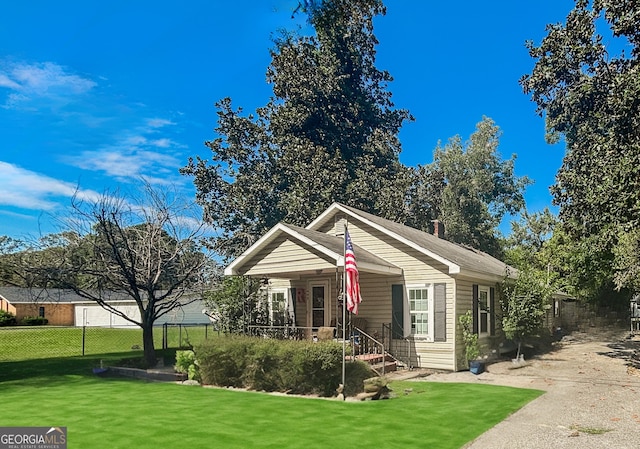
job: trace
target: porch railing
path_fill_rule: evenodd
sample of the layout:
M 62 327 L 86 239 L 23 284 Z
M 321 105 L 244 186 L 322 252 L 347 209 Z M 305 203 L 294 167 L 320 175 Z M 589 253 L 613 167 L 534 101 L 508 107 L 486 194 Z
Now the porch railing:
M 382 339 L 372 336 L 357 326 L 348 326 L 346 336 L 350 351 L 349 359 L 361 358 L 367 361 L 379 360 L 381 367 L 371 366 L 378 375 L 385 375 L 387 361 L 394 361 L 400 365 L 409 366 L 409 364 L 390 350 L 394 340 L 390 338 L 391 333 L 385 331 L 387 325 L 383 325 Z M 342 328 L 324 327 L 273 326 L 263 325 L 252 325 L 247 327 L 247 335 L 265 338 L 299 340 L 333 340 L 342 341 Z
M 391 355 L 385 350 L 385 344 L 378 340 L 361 329 L 355 326 L 353 326 L 350 333 L 351 355 L 352 359 L 358 358 L 359 355 L 366 359 L 369 356 L 376 356 L 373 360 L 380 360 L 381 368 L 377 368 L 372 363 L 370 367 L 379 375 L 385 375 L 387 357 Z
M 286 326 L 251 325 L 247 327 L 247 334 L 251 336 L 268 338 L 281 339 L 301 340 L 317 338 L 318 328 L 310 327 Z
M 382 328 L 382 341 L 390 354 L 399 364 L 409 369 L 413 368 L 412 361 L 412 346 L 410 340 L 404 337 L 394 338 L 392 330 L 392 323 L 383 323 Z

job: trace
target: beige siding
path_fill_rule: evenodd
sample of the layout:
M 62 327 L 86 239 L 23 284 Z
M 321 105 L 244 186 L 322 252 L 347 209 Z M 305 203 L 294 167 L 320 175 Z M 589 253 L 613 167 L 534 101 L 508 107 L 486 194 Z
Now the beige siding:
M 358 317 L 366 319 L 367 323 L 365 331 L 372 335 L 382 335 L 382 326 L 391 322 L 391 292 L 393 284 L 402 284 L 402 277 L 398 276 L 384 276 L 367 273 L 360 273 L 360 281 L 362 301 L 359 307 L 359 312 Z
M 354 244 L 370 252 L 403 269 L 403 276 L 383 276 L 366 273 L 360 273 L 362 300 L 359 316 L 367 319 L 367 333 L 381 333 L 383 323 L 391 323 L 391 285 L 396 284 L 404 284 L 405 308 L 407 310 L 406 286 L 441 283 L 446 283 L 446 342 L 433 342 L 425 340 L 411 341 L 412 363 L 416 366 L 438 369 L 456 370 L 454 348 L 456 327 L 455 322 L 455 282 L 448 273 L 448 267 L 407 245 L 393 239 L 382 232 L 363 223 L 354 221 L 349 223 L 349 233 Z M 323 231 L 333 233 L 333 227 L 326 225 Z M 405 311 L 405 321 L 409 314 Z
M 414 366 L 450 370 L 465 369 L 464 352 L 458 322 L 459 316 L 472 308 L 472 286 L 475 282 L 484 286 L 488 283 L 466 278 L 449 276 L 448 266 L 364 223 L 353 219 L 349 224 L 349 232 L 354 245 L 370 252 L 403 269 L 403 275 L 382 275 L 360 271 L 360 282 L 363 301 L 359 309 L 358 317 L 366 320 L 366 332 L 374 336 L 382 334 L 383 325 L 391 323 L 391 297 L 392 285 L 401 284 L 405 286 L 405 322 L 408 318 L 407 286 L 446 283 L 446 342 L 436 342 L 410 338 L 411 361 Z M 320 268 L 335 270 L 335 261 L 323 254 L 302 246 L 282 236 L 260 251 L 244 268 L 252 275 L 299 272 L 304 271 L 308 273 Z M 341 317 L 341 311 L 337 309 L 337 295 L 335 274 L 304 277 L 293 280 L 271 280 L 273 287 L 304 289 L 304 298 L 293 298 L 296 305 L 296 325 L 307 326 L 310 303 L 310 285 L 316 281 L 328 281 L 331 306 L 331 318 Z M 319 231 L 335 235 L 333 220 L 329 220 Z M 496 306 L 500 302 L 496 296 Z
M 461 278 L 456 280 L 457 292 L 457 302 L 456 323 L 457 323 L 460 316 L 465 314 L 468 310 L 472 310 L 473 306 L 473 285 L 477 284 L 480 286 L 491 287 L 495 287 L 495 302 L 494 306 L 496 310 L 494 311 L 495 325 L 495 336 L 484 336 L 479 340 L 482 355 L 490 355 L 491 351 L 496 348 L 497 344 L 502 339 L 502 324 L 500 318 L 502 316 L 500 299 L 498 285 L 489 283 L 485 281 L 480 281 L 467 278 Z M 463 369 L 466 365 L 465 360 L 464 345 L 462 341 L 462 332 L 456 324 L 457 329 L 456 338 L 459 343 L 456 349 L 456 358 L 458 365 L 458 369 Z
M 422 280 L 427 276 L 433 278 L 440 279 L 444 276 L 448 277 L 448 267 L 441 263 L 406 245 L 391 238 L 382 232 L 365 224 L 357 222 L 349 222 L 349 231 L 353 244 L 358 246 L 399 267 L 403 268 L 406 282 L 411 282 L 415 279 Z
M 246 274 L 252 276 L 283 272 L 291 272 L 315 269 L 335 269 L 335 261 L 328 256 L 324 254 L 307 247 L 305 247 L 290 239 L 285 234 L 276 239 L 264 248 L 248 262 L 243 265 L 241 274 Z

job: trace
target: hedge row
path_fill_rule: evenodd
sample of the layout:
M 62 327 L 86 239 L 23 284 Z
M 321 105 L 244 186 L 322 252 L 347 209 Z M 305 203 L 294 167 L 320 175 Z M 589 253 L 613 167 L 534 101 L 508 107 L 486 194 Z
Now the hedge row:
M 342 357 L 342 346 L 335 342 L 285 341 L 252 337 L 234 336 L 204 342 L 194 349 L 201 379 L 204 384 L 235 387 L 264 391 L 275 391 L 296 394 L 317 394 L 323 396 L 331 396 L 336 394 L 336 389 L 341 381 Z M 359 378 L 370 377 L 372 373 L 363 362 L 348 363 L 349 375 L 357 371 Z M 353 393 L 354 389 L 348 388 Z
M 0 327 L 10 326 L 14 326 L 18 325 L 17 318 L 11 313 L 0 309 Z M 48 324 L 48 319 L 41 317 L 31 317 L 27 316 L 22 318 L 20 324 L 27 326 L 45 325 Z

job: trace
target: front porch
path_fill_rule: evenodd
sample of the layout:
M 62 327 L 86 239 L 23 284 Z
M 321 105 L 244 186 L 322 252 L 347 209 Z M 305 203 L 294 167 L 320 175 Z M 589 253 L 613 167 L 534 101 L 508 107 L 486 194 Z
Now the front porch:
M 346 342 L 346 361 L 360 360 L 368 364 L 379 375 L 394 371 L 400 368 L 412 368 L 410 358 L 401 359 L 390 348 L 400 349 L 404 345 L 404 353 L 410 352 L 408 340 L 393 340 L 390 331 L 390 324 L 383 326 L 383 333 L 374 337 L 363 330 L 367 322 L 361 318 L 356 318 L 351 321 L 347 321 L 347 325 L 344 329 L 344 339 L 343 335 L 343 329 L 339 322 L 337 327 L 316 327 L 261 325 L 254 325 L 248 326 L 247 335 L 263 338 L 270 338 L 282 340 L 312 340 L 316 342 L 325 341 Z

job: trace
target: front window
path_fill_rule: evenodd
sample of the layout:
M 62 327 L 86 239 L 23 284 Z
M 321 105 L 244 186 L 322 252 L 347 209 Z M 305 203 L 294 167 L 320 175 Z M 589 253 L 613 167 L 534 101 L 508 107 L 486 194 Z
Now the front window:
M 490 331 L 490 321 L 491 317 L 489 299 L 489 289 L 484 287 L 480 287 L 478 294 L 478 309 L 479 327 L 478 325 L 479 334 L 488 334 Z
M 410 319 L 411 325 L 411 334 L 418 336 L 429 336 L 429 331 L 430 309 L 429 304 L 430 296 L 428 287 L 423 287 L 421 288 L 408 288 L 409 298 Z
M 271 325 L 278 326 L 282 326 L 286 324 L 286 308 L 287 304 L 286 299 L 286 291 L 282 290 L 275 290 L 269 292 L 268 300 L 269 314 L 269 321 Z

